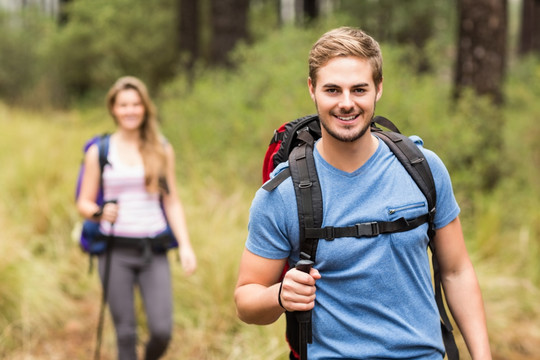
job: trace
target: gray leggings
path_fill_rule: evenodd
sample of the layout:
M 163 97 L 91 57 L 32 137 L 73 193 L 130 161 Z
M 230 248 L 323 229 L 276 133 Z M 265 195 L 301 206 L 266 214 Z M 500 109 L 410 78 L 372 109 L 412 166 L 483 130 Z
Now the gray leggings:
M 166 254 L 153 254 L 150 262 L 146 261 L 139 250 L 132 248 L 113 248 L 111 255 L 107 300 L 116 330 L 118 353 L 118 360 L 136 360 L 137 329 L 134 302 L 134 289 L 137 284 L 141 293 L 144 305 L 150 337 L 145 350 L 145 360 L 157 360 L 164 354 L 171 338 L 172 328 L 172 302 L 171 279 L 169 264 Z M 99 256 L 99 271 L 102 284 L 104 280 L 106 254 Z

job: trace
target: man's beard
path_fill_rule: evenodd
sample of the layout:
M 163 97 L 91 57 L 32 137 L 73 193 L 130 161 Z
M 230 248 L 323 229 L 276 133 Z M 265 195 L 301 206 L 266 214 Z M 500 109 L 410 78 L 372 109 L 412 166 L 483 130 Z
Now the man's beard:
M 331 127 L 326 124 L 326 122 L 321 120 L 321 124 L 324 128 L 328 134 L 337 140 L 344 142 L 353 142 L 359 139 L 363 136 L 364 136 L 370 126 L 370 122 L 366 122 L 364 125 L 358 132 L 352 133 L 347 132 L 346 134 L 341 134 L 337 131 L 334 131 Z
M 359 131 L 352 133 L 348 133 L 342 134 L 338 131 L 334 131 L 322 118 L 319 112 L 319 118 L 321 124 L 328 134 L 338 141 L 345 142 L 353 142 L 359 139 L 364 136 L 367 131 L 370 127 L 372 118 L 374 117 L 375 105 L 371 116 L 369 121 L 367 121 Z M 344 130 L 350 129 L 346 126 Z M 363 115 L 365 113 L 361 113 L 359 116 Z

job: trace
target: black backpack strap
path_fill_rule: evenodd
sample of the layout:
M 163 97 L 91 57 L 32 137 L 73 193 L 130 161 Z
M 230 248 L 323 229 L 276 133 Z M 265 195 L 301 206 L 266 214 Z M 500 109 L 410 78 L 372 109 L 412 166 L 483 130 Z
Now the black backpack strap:
M 443 299 L 441 278 L 440 269 L 435 250 L 435 247 L 432 241 L 430 241 L 430 247 L 432 254 L 432 264 L 434 276 L 434 282 L 435 298 L 437 306 L 438 307 L 441 320 L 441 328 L 443 341 L 446 351 L 448 360 L 459 360 L 459 353 L 453 333 L 453 327 L 447 314 Z
M 400 133 L 399 129 L 395 125 L 395 124 L 388 119 L 382 116 L 375 116 L 372 120 L 373 123 L 375 123 L 379 124 L 384 127 L 396 133 Z
M 331 241 L 337 238 L 348 237 L 354 237 L 358 238 L 365 237 L 373 237 L 384 234 L 408 231 L 417 227 L 424 223 L 428 222 L 429 214 L 425 214 L 412 219 L 400 218 L 394 221 L 384 221 L 361 223 L 345 227 L 339 227 L 327 226 L 323 228 L 305 228 L 306 238 L 319 238 Z
M 397 132 L 391 131 L 383 131 L 375 125 L 375 122 L 389 128 L 396 128 L 391 121 L 381 116 L 377 116 L 372 123 L 371 131 L 380 139 L 385 142 L 415 182 L 427 200 L 429 214 L 430 214 L 428 234 L 431 242 L 435 234 L 433 221 L 436 213 L 436 190 L 432 174 L 429 165 L 422 152 L 414 142 L 408 137 Z
M 392 132 L 376 131 L 374 134 L 384 141 L 401 163 L 418 186 L 423 194 L 426 198 L 430 217 L 428 233 L 430 240 L 433 238 L 435 233 L 433 221 L 436 213 L 436 190 L 432 174 L 429 165 L 422 152 L 412 140 L 406 136 L 398 133 Z
M 322 194 L 313 156 L 314 139 L 306 126 L 297 132 L 297 137 L 300 142 L 291 152 L 289 158 L 289 167 L 294 187 L 297 203 L 299 222 L 300 260 L 307 260 L 311 263 L 315 261 L 319 237 L 307 237 L 305 228 L 321 227 L 323 218 Z M 312 342 L 311 311 L 290 313 L 286 311 L 287 321 L 287 336 L 291 348 L 296 350 L 301 360 L 307 360 L 307 344 Z
M 455 360 L 459 359 L 459 352 L 453 334 L 453 329 L 444 305 L 440 269 L 433 240 L 435 235 L 434 220 L 436 209 L 436 190 L 432 174 L 426 159 L 421 151 L 411 139 L 399 133 L 382 131 L 373 124 L 372 129 L 373 133 L 386 143 L 416 183 L 426 198 L 428 205 L 428 225 L 429 247 L 432 253 L 432 263 L 434 275 L 434 282 L 435 298 L 441 319 L 441 326 L 444 344 L 449 360 Z M 382 117 L 376 117 L 373 121 L 390 129 L 395 128 L 390 120 Z
M 280 163 L 285 161 L 289 158 L 292 151 L 297 145 L 301 144 L 303 140 L 299 139 L 298 136 L 302 131 L 306 131 L 314 139 L 320 138 L 321 132 L 318 116 L 315 114 L 302 117 L 290 122 L 285 125 L 285 131 L 282 133 L 275 133 L 270 143 L 281 140 L 282 144 L 273 159 L 274 163 L 274 167 Z
M 313 150 L 314 142 L 313 138 L 305 128 L 298 131 L 298 139 L 302 141 L 301 144 L 293 149 L 289 157 L 289 166 L 296 196 L 300 228 L 300 259 L 315 261 L 316 251 L 319 237 L 307 238 L 305 232 L 305 228 L 314 228 L 321 227 L 323 214 L 322 194 L 313 156 Z
M 268 191 L 272 191 L 277 187 L 286 179 L 291 176 L 290 168 L 285 168 L 274 177 L 267 181 L 262 187 L 264 190 Z

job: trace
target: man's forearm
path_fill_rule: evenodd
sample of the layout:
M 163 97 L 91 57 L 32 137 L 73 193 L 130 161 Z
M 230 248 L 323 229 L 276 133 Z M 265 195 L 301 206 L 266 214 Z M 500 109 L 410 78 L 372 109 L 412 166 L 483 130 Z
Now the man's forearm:
M 472 266 L 461 272 L 444 277 L 442 280 L 448 305 L 453 317 L 457 324 L 473 360 L 490 360 L 491 356 L 484 307 L 480 288 L 474 270 Z
M 265 325 L 273 323 L 283 314 L 284 310 L 278 303 L 278 299 L 279 283 L 268 287 L 257 284 L 248 284 L 237 288 L 235 292 L 235 299 L 238 317 L 243 321 L 250 324 Z

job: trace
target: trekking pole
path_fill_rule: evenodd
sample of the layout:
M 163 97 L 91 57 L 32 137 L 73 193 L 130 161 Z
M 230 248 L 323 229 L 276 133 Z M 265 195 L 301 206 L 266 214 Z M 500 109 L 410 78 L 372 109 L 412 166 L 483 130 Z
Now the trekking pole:
M 299 324 L 299 350 L 300 360 L 307 360 L 307 344 L 312 342 L 312 314 L 311 309 L 307 311 L 300 311 L 296 312 L 296 316 Z M 309 274 L 310 271 L 314 263 L 310 260 L 299 260 L 296 265 L 295 268 L 301 271 Z
M 100 308 L 99 318 L 98 322 L 96 346 L 94 356 L 94 360 L 100 360 L 100 351 L 102 339 L 104 316 L 106 304 L 108 293 L 108 286 L 110 274 L 110 265 L 111 261 L 112 249 L 114 241 L 114 223 L 111 223 L 111 227 L 106 251 L 105 266 L 105 270 L 103 282 L 102 296 Z M 116 199 L 108 202 L 116 203 Z

